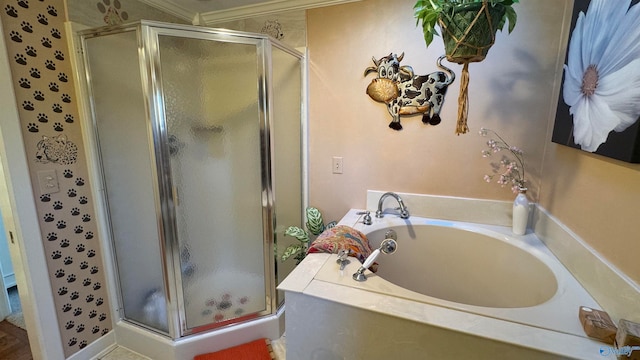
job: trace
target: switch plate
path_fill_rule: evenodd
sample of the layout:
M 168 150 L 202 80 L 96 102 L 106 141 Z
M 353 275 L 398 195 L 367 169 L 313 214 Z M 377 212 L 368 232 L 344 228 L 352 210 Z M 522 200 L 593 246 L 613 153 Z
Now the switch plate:
M 37 176 L 41 194 L 48 194 L 55 193 L 60 191 L 57 175 L 55 170 L 41 170 L 37 172 Z
M 332 160 L 332 172 L 335 174 L 342 174 L 343 172 L 343 158 L 341 157 L 333 157 Z

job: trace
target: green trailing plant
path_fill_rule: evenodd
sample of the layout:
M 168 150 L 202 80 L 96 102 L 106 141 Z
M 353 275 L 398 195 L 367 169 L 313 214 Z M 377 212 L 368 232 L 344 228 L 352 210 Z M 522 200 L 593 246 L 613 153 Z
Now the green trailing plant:
M 296 226 L 290 226 L 285 230 L 284 235 L 293 237 L 299 241 L 299 244 L 294 244 L 287 246 L 281 256 L 281 260 L 284 261 L 293 256 L 293 258 L 297 260 L 297 264 L 304 259 L 312 235 L 316 237 L 328 228 L 333 228 L 336 224 L 335 220 L 325 225 L 321 212 L 317 208 L 311 207 L 306 208 L 306 230 Z
M 438 35 L 436 28 L 438 21 L 441 17 L 446 17 L 452 19 L 455 17 L 456 12 L 464 10 L 470 7 L 476 7 L 485 0 L 418 0 L 414 6 L 414 16 L 416 19 L 416 26 L 422 25 L 425 43 L 428 47 L 433 40 L 434 36 Z M 514 3 L 518 3 L 519 0 L 486 0 L 491 7 L 504 7 L 504 12 L 495 28 L 501 31 L 508 22 L 508 32 L 511 33 L 515 26 L 517 19 L 516 13 L 512 6 Z

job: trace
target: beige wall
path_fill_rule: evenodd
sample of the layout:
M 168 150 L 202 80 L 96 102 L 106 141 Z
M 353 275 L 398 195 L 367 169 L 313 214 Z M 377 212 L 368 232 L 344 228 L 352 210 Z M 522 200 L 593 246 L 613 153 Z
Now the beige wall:
M 633 254 L 640 252 L 637 232 L 629 225 L 640 204 L 640 167 L 611 160 L 554 144 L 550 141 L 560 81 L 572 1 L 544 0 L 521 2 L 515 6 L 519 21 L 512 35 L 500 33 L 485 62 L 470 64 L 470 93 L 469 133 L 458 136 L 454 135 L 461 66 L 443 62 L 457 73 L 458 79 L 449 89 L 442 113 L 443 122 L 436 126 L 423 125 L 418 117 L 403 117 L 404 130 L 397 132 L 386 127 L 391 119 L 384 105 L 373 101 L 364 92 L 374 75 L 363 76 L 364 69 L 372 65 L 371 56 L 379 58 L 392 52 L 405 54 L 402 64 L 412 66 L 418 75 L 436 71 L 435 59 L 444 52 L 440 37 L 427 49 L 412 14 L 413 0 L 394 1 L 392 7 L 386 0 L 365 0 L 360 2 L 308 11 L 310 159 L 310 204 L 321 209 L 327 220 L 338 219 L 350 208 L 364 208 L 367 189 L 491 199 L 510 200 L 514 196 L 509 189 L 484 182 L 482 176 L 490 171 L 488 160 L 480 157 L 486 140 L 477 134 L 481 126 L 496 130 L 513 145 L 525 150 L 531 199 L 540 203 L 636 282 L 640 282 L 640 266 Z M 332 156 L 344 156 L 344 174 L 331 174 Z

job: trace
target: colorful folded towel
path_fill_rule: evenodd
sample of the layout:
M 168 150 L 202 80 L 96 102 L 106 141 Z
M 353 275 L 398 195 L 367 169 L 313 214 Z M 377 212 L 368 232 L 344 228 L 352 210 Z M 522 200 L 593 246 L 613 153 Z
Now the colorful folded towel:
M 311 244 L 306 254 L 313 253 L 337 253 L 341 250 L 349 250 L 350 256 L 355 256 L 361 263 L 373 252 L 365 234 L 351 227 L 343 225 L 338 225 L 327 229 L 319 235 Z

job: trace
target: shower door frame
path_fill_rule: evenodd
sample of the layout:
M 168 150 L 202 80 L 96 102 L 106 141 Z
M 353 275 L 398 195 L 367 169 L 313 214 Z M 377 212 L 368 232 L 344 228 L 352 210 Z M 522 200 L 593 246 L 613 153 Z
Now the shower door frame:
M 135 30 L 137 35 L 140 73 L 142 82 L 142 89 L 146 104 L 145 108 L 150 157 L 153 167 L 153 178 L 156 182 L 154 189 L 160 250 L 164 257 L 162 261 L 169 334 L 125 317 L 124 310 L 120 305 L 118 311 L 120 318 L 175 340 L 190 335 L 218 328 L 234 325 L 258 317 L 276 314 L 278 308 L 275 272 L 274 243 L 274 203 L 272 177 L 274 152 L 271 129 L 273 101 L 273 90 L 270 70 L 272 65 L 271 48 L 273 46 L 288 53 L 300 61 L 301 79 L 301 145 L 302 190 L 301 219 L 307 203 L 307 174 L 305 170 L 307 163 L 306 143 L 305 88 L 306 81 L 305 72 L 306 65 L 304 54 L 266 35 L 222 29 L 218 29 L 141 20 L 133 23 L 80 31 L 83 49 L 85 39 Z M 184 304 L 182 276 L 180 269 L 180 251 L 170 163 L 160 59 L 159 35 L 252 45 L 256 45 L 257 84 L 260 133 L 260 151 L 262 194 L 262 223 L 264 256 L 265 310 L 218 324 L 214 323 L 187 329 Z M 119 303 L 124 304 L 116 261 L 114 271 Z M 107 227 L 111 239 L 113 234 L 109 218 L 109 208 L 104 201 Z M 99 142 L 95 114 L 92 110 L 95 144 Z M 90 71 L 85 55 L 86 82 L 90 84 Z M 87 85 L 90 107 L 94 108 L 91 93 L 91 87 Z M 100 165 L 99 177 L 106 190 L 105 178 Z M 112 247 L 112 257 L 116 258 L 115 247 Z

